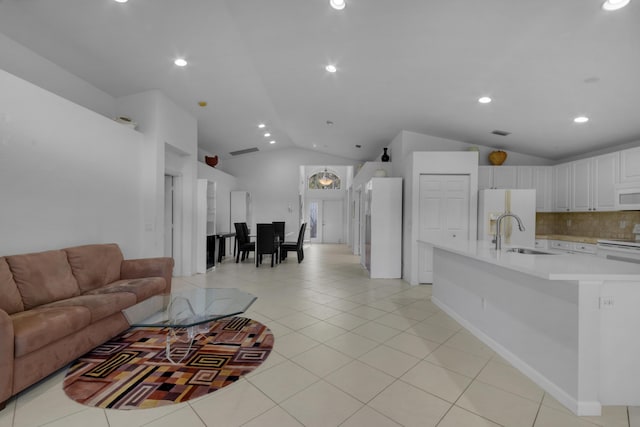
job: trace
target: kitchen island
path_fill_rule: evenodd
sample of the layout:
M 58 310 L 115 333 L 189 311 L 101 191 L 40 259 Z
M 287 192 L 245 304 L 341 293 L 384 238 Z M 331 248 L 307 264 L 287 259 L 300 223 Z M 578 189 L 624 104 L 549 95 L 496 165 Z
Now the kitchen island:
M 508 247 L 497 252 L 488 241 L 467 240 L 452 242 L 418 242 L 433 247 L 433 302 L 467 329 L 577 415 L 600 415 L 602 405 L 640 405 L 640 334 L 636 330 L 640 324 L 640 265 L 609 260 L 589 255 L 571 254 L 537 255 L 508 252 Z

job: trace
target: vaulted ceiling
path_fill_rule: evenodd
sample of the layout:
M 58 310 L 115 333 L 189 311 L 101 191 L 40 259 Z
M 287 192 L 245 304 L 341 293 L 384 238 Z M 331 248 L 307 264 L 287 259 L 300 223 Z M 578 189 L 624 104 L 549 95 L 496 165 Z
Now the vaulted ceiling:
M 229 152 L 256 147 L 261 151 L 298 146 L 362 161 L 377 158 L 386 145 L 401 129 L 555 159 L 640 140 L 640 1 L 634 0 L 625 8 L 614 12 L 603 11 L 600 0 L 393 0 L 347 0 L 347 7 L 340 12 L 329 7 L 329 0 L 134 0 L 121 4 L 111 0 L 0 0 L 0 32 L 115 97 L 158 88 L 198 119 L 199 145 L 210 153 L 226 157 Z M 189 64 L 182 69 L 172 63 L 177 56 L 185 58 Z M 477 103 L 479 96 L 491 96 L 491 104 Z M 573 118 L 583 115 L 591 120 L 577 125 Z M 335 64 L 337 73 L 326 72 L 326 64 Z M 509 132 L 507 136 L 492 135 L 493 130 Z M 265 131 L 256 126 L 265 122 Z

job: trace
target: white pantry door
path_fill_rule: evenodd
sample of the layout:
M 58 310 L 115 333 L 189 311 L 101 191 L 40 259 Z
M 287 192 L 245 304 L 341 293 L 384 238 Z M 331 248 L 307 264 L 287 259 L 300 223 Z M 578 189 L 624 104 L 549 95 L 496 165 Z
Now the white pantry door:
M 420 176 L 419 185 L 419 240 L 429 240 L 468 239 L 469 235 L 469 202 L 470 192 L 469 188 L 470 182 L 469 175 L 437 175 L 425 174 Z M 433 249 L 426 245 L 419 245 L 418 250 L 419 263 L 418 276 L 419 283 L 433 283 Z

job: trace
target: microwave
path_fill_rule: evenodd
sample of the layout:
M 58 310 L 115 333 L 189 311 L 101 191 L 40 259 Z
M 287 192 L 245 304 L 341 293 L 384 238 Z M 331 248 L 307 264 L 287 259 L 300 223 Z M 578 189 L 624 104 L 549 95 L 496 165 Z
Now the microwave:
M 615 192 L 615 210 L 640 210 L 640 183 L 635 186 L 620 186 L 616 187 Z

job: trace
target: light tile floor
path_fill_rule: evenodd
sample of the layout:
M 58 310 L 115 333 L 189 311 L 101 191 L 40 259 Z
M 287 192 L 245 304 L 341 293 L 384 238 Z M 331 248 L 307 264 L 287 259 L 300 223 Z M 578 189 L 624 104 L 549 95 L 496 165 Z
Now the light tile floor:
M 276 337 L 274 351 L 263 365 L 231 386 L 190 402 L 155 409 L 124 411 L 89 408 L 69 400 L 61 389 L 65 371 L 61 371 L 9 401 L 6 409 L 0 412 L 0 427 L 55 426 L 127 426 L 249 426 L 254 427 L 323 426 L 364 427 L 407 426 L 472 427 L 476 426 L 579 427 L 640 427 L 639 408 L 606 407 L 602 417 L 576 417 L 436 307 L 430 300 L 431 286 L 411 286 L 401 280 L 371 280 L 345 245 L 314 245 L 305 249 L 305 260 L 299 265 L 294 257 L 271 269 L 268 264 L 256 269 L 251 260 L 236 265 L 230 257 L 208 274 L 173 279 L 175 289 L 193 287 L 236 287 L 255 294 L 259 298 L 245 315 L 268 325 Z

